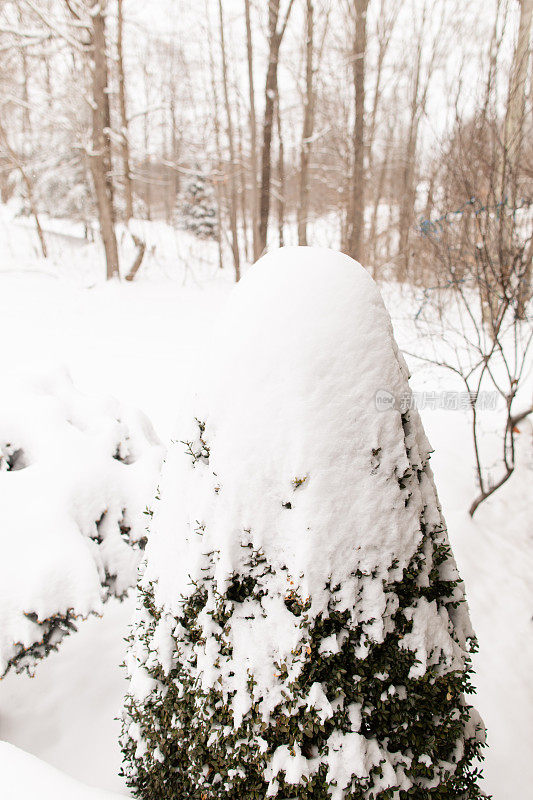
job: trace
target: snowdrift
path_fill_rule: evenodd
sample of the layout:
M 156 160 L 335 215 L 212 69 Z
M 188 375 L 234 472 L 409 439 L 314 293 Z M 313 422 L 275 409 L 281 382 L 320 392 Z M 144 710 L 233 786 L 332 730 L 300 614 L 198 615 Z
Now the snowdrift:
M 52 767 L 39 759 L 8 743 L 0 741 L 0 794 L 3 800 L 120 800 L 121 795 L 86 786 Z

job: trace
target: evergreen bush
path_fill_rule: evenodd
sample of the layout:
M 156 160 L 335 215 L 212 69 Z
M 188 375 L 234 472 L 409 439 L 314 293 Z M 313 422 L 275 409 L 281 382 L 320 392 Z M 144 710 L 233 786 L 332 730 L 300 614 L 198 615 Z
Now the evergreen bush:
M 287 248 L 263 258 L 239 284 L 217 329 L 216 357 L 180 438 L 171 447 L 151 528 L 127 657 L 130 686 L 123 715 L 122 742 L 125 778 L 136 795 L 147 800 L 259 800 L 263 798 L 445 800 L 480 797 L 478 762 L 484 742 L 484 724 L 465 698 L 472 693 L 470 655 L 476 645 L 429 465 L 429 447 L 416 409 L 404 410 L 409 378 L 377 288 L 363 269 L 346 256 L 307 248 Z M 384 389 L 403 402 L 382 412 L 376 406 L 375 395 Z

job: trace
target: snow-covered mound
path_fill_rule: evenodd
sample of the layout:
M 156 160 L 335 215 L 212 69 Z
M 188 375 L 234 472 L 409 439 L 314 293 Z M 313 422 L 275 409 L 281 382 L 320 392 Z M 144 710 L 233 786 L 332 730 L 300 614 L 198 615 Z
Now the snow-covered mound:
M 5 742 L 0 741 L 0 795 L 3 800 L 120 800 L 121 795 L 86 786 L 79 782 L 55 769 L 39 759 Z
M 367 271 L 347 256 L 324 249 L 286 247 L 262 258 L 236 289 L 216 327 L 212 362 L 205 365 L 206 382 L 192 403 L 192 413 L 182 424 L 175 439 L 191 443 L 184 457 L 181 441 L 171 448 L 161 490 L 166 502 L 158 507 L 145 578 L 158 577 L 154 600 L 173 609 L 188 581 L 202 571 L 204 553 L 212 548 L 220 552 L 215 571 L 218 592 L 224 591 L 233 572 L 239 571 L 249 558 L 235 531 L 251 531 L 251 541 L 275 567 L 283 564 L 303 596 L 311 599 L 313 616 L 323 611 L 328 599 L 327 583 L 340 584 L 348 597 L 354 587 L 350 577 L 355 561 L 364 573 L 397 562 L 396 575 L 401 575 L 420 539 L 419 514 L 434 488 L 425 480 L 407 505 L 396 479 L 427 462 L 430 447 L 416 412 L 409 431 L 399 411 L 377 413 L 376 402 L 384 391 L 399 399 L 409 394 L 407 368 L 394 339 L 390 319 L 377 288 Z M 375 615 L 375 598 L 363 598 L 363 617 Z M 200 523 L 206 528 L 202 538 L 194 533 Z M 410 462 L 405 450 L 404 437 L 409 438 Z
M 474 636 L 428 462 L 430 449 L 417 412 L 379 403 L 385 398 L 409 399 L 408 370 L 395 342 L 390 319 L 374 282 L 361 266 L 348 257 L 328 250 L 288 247 L 262 258 L 238 285 L 216 327 L 211 360 L 204 363 L 205 380 L 170 449 L 149 541 L 127 667 L 132 680 L 124 721 L 125 775 L 142 797 L 165 800 L 174 792 L 231 799 L 255 796 L 323 798 L 326 791 L 336 800 L 401 790 L 422 798 L 422 790 L 439 787 L 443 797 L 480 796 L 470 765 L 484 739 L 479 716 L 467 705 L 469 640 Z
M 153 497 L 164 451 L 149 421 L 141 412 L 127 408 L 113 399 L 88 397 L 77 391 L 67 373 L 58 371 L 35 378 L 4 375 L 0 401 L 0 630 L 0 678 L 10 665 L 18 669 L 31 668 L 36 658 L 44 656 L 74 625 L 74 619 L 101 612 L 103 601 L 110 595 L 121 596 L 135 583 L 140 552 L 145 542 L 146 516 L 144 510 Z

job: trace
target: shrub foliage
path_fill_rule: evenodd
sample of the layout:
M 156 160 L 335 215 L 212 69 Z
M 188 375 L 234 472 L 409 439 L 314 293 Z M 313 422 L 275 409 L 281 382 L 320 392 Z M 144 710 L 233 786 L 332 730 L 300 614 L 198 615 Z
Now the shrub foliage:
M 234 574 L 221 594 L 214 576 L 220 552 L 205 550 L 201 579 L 192 581 L 173 615 L 157 605 L 153 580 L 140 580 L 138 613 L 130 637 L 128 669 L 135 681 L 126 700 L 122 736 L 124 775 L 136 795 L 147 800 L 259 800 L 268 796 L 304 800 L 364 800 L 446 800 L 482 797 L 477 764 L 485 741 L 481 720 L 465 698 L 472 692 L 470 655 L 477 643 L 467 625 L 463 586 L 456 569 L 434 492 L 435 508 L 424 506 L 420 516 L 421 539 L 406 568 L 399 571 L 397 563 L 390 563 L 387 579 L 355 569 L 349 608 L 341 586 L 328 584 L 328 609 L 313 616 L 309 598 L 302 597 L 286 568 L 274 567 L 252 543 L 251 531 L 242 531 L 240 545 L 249 553 L 242 570 Z M 234 696 L 223 678 L 244 667 L 234 660 L 234 620 L 245 613 L 265 617 L 270 610 L 269 600 L 282 586 L 284 607 L 296 618 L 299 639 L 289 658 L 276 664 L 274 694 L 280 699 L 266 716 L 253 669 L 247 668 L 249 703 L 242 714 L 235 711 Z M 431 627 L 423 664 L 419 650 L 406 644 L 415 624 L 413 610 L 428 605 L 449 619 L 450 642 L 455 654 L 431 641 Z M 412 467 L 397 480 L 406 508 L 416 488 L 433 479 L 428 465 L 412 457 L 411 412 L 402 415 L 406 452 Z M 381 581 L 385 599 L 384 636 L 372 635 L 374 619 L 357 616 L 362 594 L 372 581 Z M 200 421 L 197 440 L 184 445 L 196 469 L 209 468 L 210 450 L 206 425 Z M 313 475 L 293 479 L 293 492 L 304 492 Z M 206 680 L 205 653 L 218 678 Z M 379 469 L 379 450 L 372 451 L 374 469 Z M 200 524 L 194 534 L 205 538 L 205 528 Z

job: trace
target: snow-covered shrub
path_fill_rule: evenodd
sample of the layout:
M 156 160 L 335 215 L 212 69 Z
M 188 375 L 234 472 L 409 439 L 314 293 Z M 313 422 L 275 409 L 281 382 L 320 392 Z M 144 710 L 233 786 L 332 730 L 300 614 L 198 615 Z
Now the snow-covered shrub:
M 450 548 L 428 460 L 430 450 L 417 411 L 378 410 L 375 398 L 385 391 L 403 399 L 409 394 L 408 375 L 378 290 L 366 271 L 348 257 L 322 249 L 286 248 L 262 258 L 237 287 L 217 328 L 213 363 L 170 452 L 162 477 L 161 497 L 153 516 L 126 665 L 131 682 L 123 718 L 124 774 L 138 796 L 152 800 L 186 797 L 196 800 L 278 797 L 310 799 L 479 798 L 475 761 L 485 740 L 482 722 L 465 697 L 471 690 L 469 653 L 475 644 L 461 581 Z
M 55 164 L 40 177 L 37 188 L 37 200 L 40 208 L 52 217 L 64 218 L 83 223 L 88 225 L 95 216 L 96 211 L 90 185 L 82 162 L 78 159 L 72 159 L 69 172 L 59 169 L 60 165 Z
M 215 193 L 212 184 L 206 176 L 200 172 L 188 181 L 178 200 L 178 211 L 179 219 L 184 228 L 202 239 L 212 239 L 216 237 L 217 225 L 217 207 Z
M 111 399 L 87 397 L 76 390 L 67 373 L 55 372 L 33 379 L 3 375 L 0 412 L 0 677 L 10 668 L 32 670 L 37 659 L 46 655 L 75 625 L 75 619 L 102 611 L 102 603 L 111 595 L 122 597 L 136 581 L 138 564 L 146 539 L 146 505 L 154 493 L 164 452 L 151 425 L 142 413 L 128 408 Z

